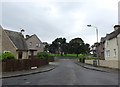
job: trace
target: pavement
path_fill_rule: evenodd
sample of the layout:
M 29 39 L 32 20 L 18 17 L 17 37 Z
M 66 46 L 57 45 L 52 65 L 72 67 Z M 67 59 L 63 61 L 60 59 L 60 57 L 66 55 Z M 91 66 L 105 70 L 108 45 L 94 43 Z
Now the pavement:
M 0 77 L 0 79 L 4 78 L 2 79 L 7 78 L 16 77 L 20 76 L 24 76 L 28 75 L 33 74 L 41 73 L 50 71 L 56 68 L 58 66 L 54 64 L 56 63 L 54 63 L 50 62 L 49 65 L 42 66 L 38 68 L 34 68 L 30 70 L 14 71 L 15 72 L 4 72 L 2 73 L 2 77 Z
M 111 72 L 118 73 L 119 70 L 117 69 L 105 67 L 99 66 L 94 66 L 89 64 L 83 63 L 76 61 L 74 61 L 74 62 L 82 67 L 83 67 L 87 69 L 98 71 L 105 72 Z

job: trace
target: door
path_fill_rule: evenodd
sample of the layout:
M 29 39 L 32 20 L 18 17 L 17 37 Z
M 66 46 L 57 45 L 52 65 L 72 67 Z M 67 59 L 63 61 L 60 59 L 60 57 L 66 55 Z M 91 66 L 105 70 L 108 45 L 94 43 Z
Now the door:
M 24 52 L 20 51 L 18 53 L 18 59 L 22 59 L 23 53 Z

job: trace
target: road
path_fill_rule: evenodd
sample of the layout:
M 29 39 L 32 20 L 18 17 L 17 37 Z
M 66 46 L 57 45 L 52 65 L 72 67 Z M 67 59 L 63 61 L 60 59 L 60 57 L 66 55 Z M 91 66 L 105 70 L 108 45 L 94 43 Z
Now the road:
M 118 83 L 118 75 L 117 73 L 113 73 L 103 72 L 92 70 L 86 69 L 74 63 L 72 60 L 68 59 L 60 59 L 59 62 L 57 62 L 58 67 L 51 71 L 42 73 L 34 74 L 25 76 L 10 78 L 3 79 L 3 85 L 117 85 Z

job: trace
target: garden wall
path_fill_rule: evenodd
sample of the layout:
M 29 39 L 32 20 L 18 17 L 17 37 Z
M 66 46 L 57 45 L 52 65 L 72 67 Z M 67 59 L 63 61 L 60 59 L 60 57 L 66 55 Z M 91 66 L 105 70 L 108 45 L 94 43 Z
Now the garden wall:
M 100 60 L 100 66 L 112 68 L 114 68 L 118 69 L 119 68 L 120 69 L 119 65 L 117 60 Z M 85 63 L 89 64 L 93 64 L 93 60 L 85 60 Z
M 31 67 L 37 67 L 35 66 L 39 67 L 45 65 L 49 64 L 48 63 L 48 61 L 43 59 L 22 59 L 20 60 L 7 60 L 2 62 L 2 72 L 8 72 L 13 71 L 26 70 L 31 69 Z

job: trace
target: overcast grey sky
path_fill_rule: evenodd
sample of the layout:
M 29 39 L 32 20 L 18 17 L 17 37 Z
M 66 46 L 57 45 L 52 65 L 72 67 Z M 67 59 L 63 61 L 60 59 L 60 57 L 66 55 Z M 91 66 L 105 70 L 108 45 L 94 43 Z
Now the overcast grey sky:
M 95 28 L 90 28 L 85 25 L 90 24 L 98 27 L 99 31 L 99 40 L 100 42 L 100 38 L 105 36 L 107 32 L 108 33 L 109 33 L 113 31 L 113 26 L 116 24 L 118 24 L 118 1 L 120 0 L 2 0 L 2 24 L 3 28 L 10 29 L 8 30 L 20 31 L 20 28 L 24 28 L 25 29 L 25 33 L 23 34 L 30 34 L 28 35 L 36 34 L 44 43 L 44 41 L 50 43 L 55 39 L 59 37 L 65 37 L 67 40 L 67 42 L 76 37 L 78 37 L 82 38 L 85 42 L 86 43 L 88 43 L 92 45 L 95 41 L 96 43 L 96 33 Z

